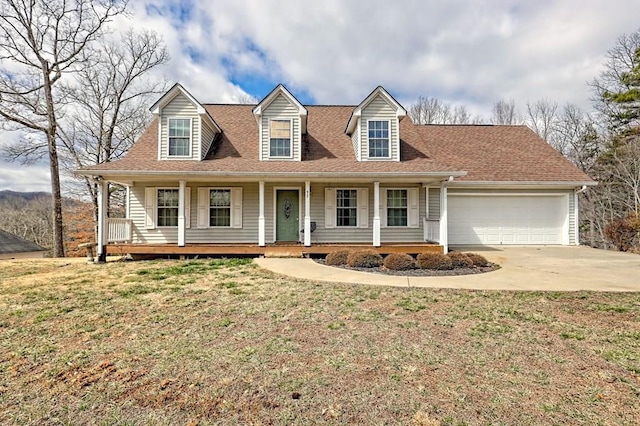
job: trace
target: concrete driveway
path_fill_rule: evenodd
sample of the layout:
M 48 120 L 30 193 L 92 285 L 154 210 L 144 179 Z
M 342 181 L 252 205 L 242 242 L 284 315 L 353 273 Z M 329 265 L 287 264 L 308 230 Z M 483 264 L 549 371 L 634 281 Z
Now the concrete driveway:
M 402 277 L 351 271 L 321 265 L 309 259 L 287 259 L 263 258 L 255 260 L 259 265 L 274 272 L 298 278 L 322 281 L 410 287 L 451 288 L 489 290 L 566 291 L 640 291 L 640 255 L 606 251 L 583 247 L 545 246 L 543 247 L 497 247 L 465 248 L 464 251 L 472 251 L 480 253 L 489 260 L 501 265 L 501 269 L 490 273 L 474 275 L 443 277 Z

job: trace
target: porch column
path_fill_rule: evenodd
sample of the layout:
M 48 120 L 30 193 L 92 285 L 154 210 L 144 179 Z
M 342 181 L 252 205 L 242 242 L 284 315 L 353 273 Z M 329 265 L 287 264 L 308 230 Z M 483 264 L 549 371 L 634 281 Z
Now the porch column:
M 178 246 L 183 247 L 185 246 L 186 232 L 185 209 L 185 199 L 186 185 L 186 181 L 180 179 L 179 184 L 179 193 L 178 216 Z
M 448 228 L 447 197 L 447 186 L 445 182 L 441 183 L 440 202 L 440 239 L 439 243 L 443 246 L 444 254 L 448 253 Z
M 373 246 L 377 247 L 381 247 L 380 222 L 380 193 L 379 182 L 374 182 L 374 203 L 373 230 Z
M 310 198 L 311 194 L 310 181 L 305 181 L 305 205 L 304 228 L 304 245 L 308 247 L 311 245 L 311 229 L 310 206 Z
M 98 210 L 97 233 L 97 263 L 102 263 L 106 262 L 106 257 L 107 253 L 106 246 L 108 242 L 108 209 L 109 185 L 107 181 L 102 180 L 98 182 Z
M 130 219 L 130 187 L 128 184 L 126 187 L 126 193 L 125 206 L 126 210 L 125 213 L 125 217 L 128 219 Z
M 265 182 L 260 180 L 259 185 L 259 206 L 258 229 L 259 234 L 258 237 L 258 243 L 260 247 L 265 247 L 265 218 L 264 214 L 265 200 L 264 198 L 265 194 Z

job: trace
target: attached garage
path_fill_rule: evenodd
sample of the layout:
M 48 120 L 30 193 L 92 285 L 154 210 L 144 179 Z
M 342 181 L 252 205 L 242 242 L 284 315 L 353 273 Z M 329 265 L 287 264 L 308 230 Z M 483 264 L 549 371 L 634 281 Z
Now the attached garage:
M 453 245 L 553 245 L 570 244 L 570 216 L 569 193 L 545 194 L 498 194 L 448 193 L 448 244 Z

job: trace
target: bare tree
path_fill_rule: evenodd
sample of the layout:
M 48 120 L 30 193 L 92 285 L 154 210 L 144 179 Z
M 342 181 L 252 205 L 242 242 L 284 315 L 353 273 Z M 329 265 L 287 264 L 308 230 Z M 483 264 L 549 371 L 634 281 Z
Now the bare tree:
M 465 106 L 458 106 L 454 107 L 436 98 L 426 97 L 421 96 L 416 103 L 411 106 L 409 110 L 410 117 L 414 123 L 419 124 L 468 124 L 472 121 L 471 116 Z
M 121 157 L 127 152 L 151 119 L 148 109 L 149 97 L 166 91 L 166 81 L 148 77 L 150 71 L 166 63 L 170 58 L 161 36 L 153 32 L 146 31 L 138 33 L 131 30 L 122 35 L 120 40 L 98 42 L 93 49 L 83 52 L 83 60 L 88 66 L 84 67 L 76 74 L 76 78 L 63 85 L 62 89 L 68 100 L 73 101 L 73 109 L 67 113 L 58 129 L 64 168 L 72 170 L 85 166 L 108 162 Z M 83 186 L 93 202 L 95 219 L 98 213 L 98 186 L 92 179 L 82 177 Z M 116 187 L 112 194 L 123 194 Z
M 518 122 L 517 114 L 515 104 L 515 102 L 512 98 L 510 101 L 498 100 L 494 105 L 492 111 L 492 118 L 491 122 L 494 124 L 503 125 L 512 125 Z
M 533 103 L 527 101 L 526 108 L 525 123 L 542 138 L 557 149 L 559 149 L 559 147 L 555 145 L 553 138 L 555 132 L 559 121 L 558 112 L 558 103 L 543 99 Z
M 114 16 L 123 12 L 126 4 L 119 0 L 0 0 L 0 59 L 2 63 L 0 70 L 0 116 L 8 127 L 30 131 L 41 136 L 23 140 L 23 152 L 13 151 L 14 157 L 27 155 L 45 148 L 48 155 L 51 177 L 53 216 L 53 257 L 64 257 L 62 207 L 58 153 L 56 142 L 60 109 L 63 103 L 56 90 L 63 76 L 75 71 L 84 64 L 82 53 L 100 34 L 106 23 Z

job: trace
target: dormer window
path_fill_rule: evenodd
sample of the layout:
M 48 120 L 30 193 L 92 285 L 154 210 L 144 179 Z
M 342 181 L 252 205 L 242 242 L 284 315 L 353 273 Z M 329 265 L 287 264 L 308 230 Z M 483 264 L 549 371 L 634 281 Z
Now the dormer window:
M 270 157 L 278 157 L 291 158 L 292 154 L 291 133 L 291 120 L 270 120 Z
M 168 151 L 168 156 L 179 157 L 186 157 L 190 155 L 191 139 L 191 119 L 180 119 L 170 118 L 168 121 L 169 132 Z
M 389 147 L 389 121 L 369 120 L 368 125 L 369 153 L 369 158 L 390 158 Z

